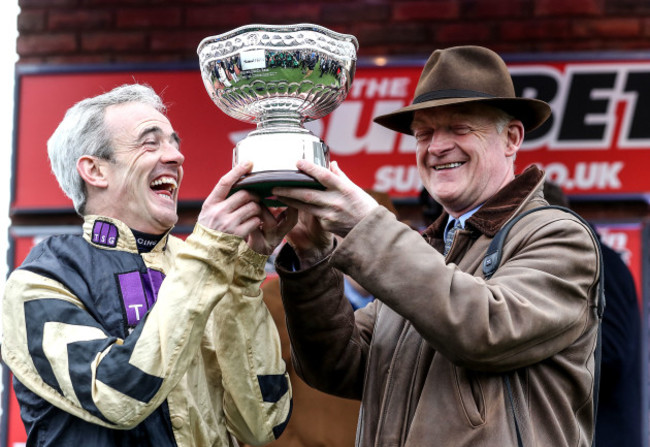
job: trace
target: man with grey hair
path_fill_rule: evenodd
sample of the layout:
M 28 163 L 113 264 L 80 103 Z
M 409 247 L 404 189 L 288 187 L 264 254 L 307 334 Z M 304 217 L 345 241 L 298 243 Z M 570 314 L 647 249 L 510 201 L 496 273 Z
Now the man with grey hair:
M 548 208 L 543 195 L 544 173 L 534 166 L 515 176 L 514 159 L 527 133 L 545 122 L 552 109 L 543 101 L 517 97 L 506 63 L 494 52 L 484 47 L 462 46 L 433 51 L 421 73 L 412 104 L 374 120 L 395 131 L 416 136 L 416 161 L 422 184 L 444 211 L 422 235 L 401 223 L 347 177 L 334 162 L 330 170 L 302 160 L 296 165 L 326 187 L 323 191 L 278 187 L 272 191 L 282 202 L 300 209 L 300 221 L 287 235 L 290 245 L 284 246 L 276 261 L 297 372 L 307 383 L 324 391 L 362 401 L 357 437 L 357 447 L 490 446 L 590 446 L 594 430 L 595 353 L 599 323 L 600 264 L 598 242 L 587 224 L 569 212 Z M 377 299 L 355 313 L 343 295 L 343 273 L 351 276 Z M 504 242 L 501 262 L 482 262 L 498 232 L 510 222 L 515 223 Z M 498 267 L 495 273 L 483 269 L 486 264 Z
M 86 99 L 71 107 L 47 144 L 52 167 L 60 185 L 84 219 L 83 236 L 54 236 L 39 244 L 7 281 L 3 310 L 3 359 L 15 376 L 14 386 L 28 435 L 27 446 L 236 446 L 239 441 L 259 446 L 280 436 L 291 413 L 291 391 L 275 325 L 261 298 L 265 260 L 295 223 L 298 214 L 290 210 L 275 217 L 250 193 L 242 190 L 228 196 L 232 185 L 252 167 L 240 164 L 222 177 L 205 201 L 192 234 L 184 242 L 169 233 L 177 221 L 178 188 L 182 180 L 184 155 L 180 151 L 180 139 L 166 116 L 161 98 L 148 86 L 124 85 L 97 97 Z

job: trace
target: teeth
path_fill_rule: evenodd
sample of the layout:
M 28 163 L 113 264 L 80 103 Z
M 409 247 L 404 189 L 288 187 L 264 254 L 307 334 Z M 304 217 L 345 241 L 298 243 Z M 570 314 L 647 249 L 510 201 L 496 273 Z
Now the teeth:
M 449 163 L 441 165 L 434 166 L 434 169 L 437 170 L 441 170 L 455 168 L 461 166 L 462 166 L 463 163 L 457 162 L 452 162 L 454 163 Z
M 164 184 L 171 185 L 172 189 L 172 190 L 177 188 L 177 183 L 174 178 L 168 177 L 163 177 L 161 178 L 156 180 L 152 182 L 151 182 L 150 186 L 154 187 L 155 186 L 162 185 Z

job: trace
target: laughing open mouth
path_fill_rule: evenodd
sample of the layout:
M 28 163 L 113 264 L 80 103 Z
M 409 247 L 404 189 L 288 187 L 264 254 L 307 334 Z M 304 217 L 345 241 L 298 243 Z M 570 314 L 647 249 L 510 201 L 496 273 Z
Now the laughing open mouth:
M 173 192 L 177 189 L 178 185 L 175 179 L 171 177 L 161 177 L 151 182 L 150 186 L 153 191 L 162 196 L 172 198 Z
M 443 164 L 434 166 L 433 169 L 437 171 L 438 171 L 455 168 L 462 166 L 465 162 L 453 162 L 451 163 Z

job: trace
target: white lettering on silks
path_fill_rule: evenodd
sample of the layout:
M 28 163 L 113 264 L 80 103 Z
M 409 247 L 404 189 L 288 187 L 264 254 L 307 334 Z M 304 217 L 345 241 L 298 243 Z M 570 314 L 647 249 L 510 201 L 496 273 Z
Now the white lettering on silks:
M 141 304 L 135 304 L 127 306 L 130 308 L 135 310 L 136 318 L 138 321 L 141 319 L 139 309 L 144 306 Z

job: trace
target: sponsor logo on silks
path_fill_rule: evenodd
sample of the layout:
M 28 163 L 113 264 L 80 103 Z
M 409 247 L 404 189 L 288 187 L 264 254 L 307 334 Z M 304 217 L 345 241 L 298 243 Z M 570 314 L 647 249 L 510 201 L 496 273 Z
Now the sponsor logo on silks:
M 100 220 L 96 220 L 94 223 L 92 233 L 92 242 L 96 244 L 105 246 L 110 247 L 116 247 L 118 238 L 118 231 L 116 226 L 110 223 Z
M 140 237 L 136 239 L 136 244 L 139 246 L 147 247 L 151 247 L 155 246 L 158 242 L 158 240 L 156 239 L 148 239 Z
M 125 313 L 129 328 L 135 327 L 157 300 L 157 295 L 165 275 L 161 272 L 156 270 L 149 269 L 144 273 L 137 271 L 130 272 L 117 275 Z

